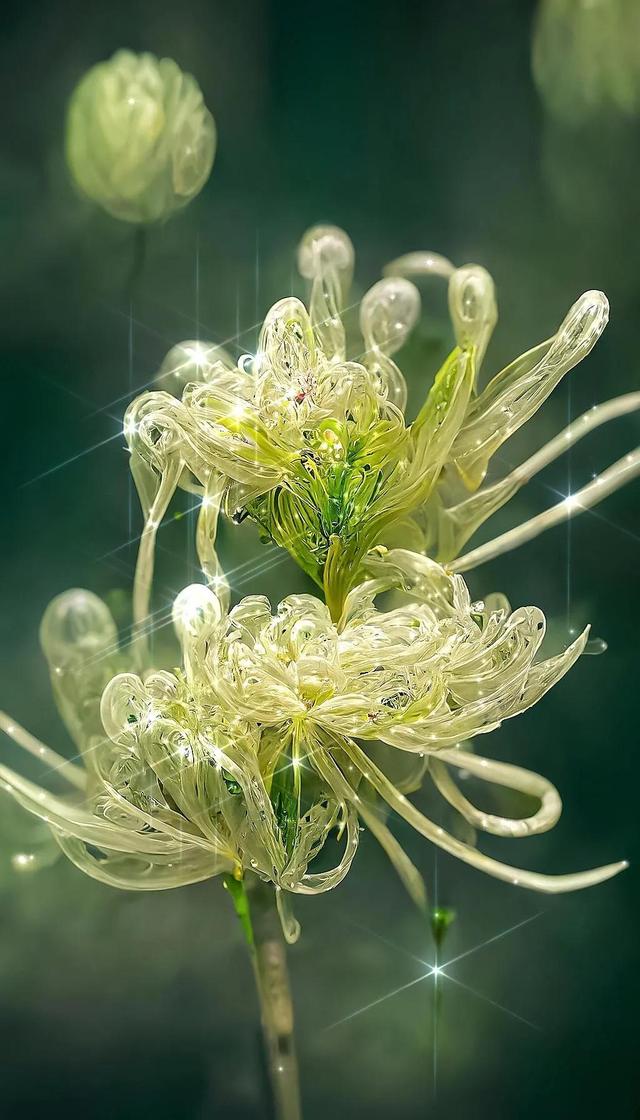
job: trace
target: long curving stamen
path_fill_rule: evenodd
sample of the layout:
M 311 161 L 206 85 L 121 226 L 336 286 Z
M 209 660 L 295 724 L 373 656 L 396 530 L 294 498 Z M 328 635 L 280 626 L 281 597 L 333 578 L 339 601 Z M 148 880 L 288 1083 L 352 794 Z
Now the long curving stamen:
M 562 804 L 559 794 L 551 782 L 534 772 L 512 765 L 484 758 L 465 751 L 456 749 L 442 751 L 431 761 L 430 773 L 437 788 L 450 804 L 473 826 L 495 835 L 514 838 L 542 833 L 552 828 L 561 816 Z M 508 788 L 539 800 L 541 806 L 532 816 L 515 819 L 499 816 L 481 811 L 464 796 L 445 767 L 444 762 L 465 770 L 485 781 Z
M 215 546 L 219 514 L 225 490 L 225 479 L 220 473 L 212 470 L 205 488 L 197 523 L 196 536 L 196 548 L 200 565 L 209 585 L 220 599 L 224 611 L 229 607 L 230 594 L 228 582 L 217 555 Z
M 153 576 L 155 543 L 158 529 L 178 484 L 182 468 L 182 460 L 175 456 L 169 459 L 160 481 L 155 497 L 150 506 L 140 542 L 134 580 L 133 603 L 134 631 L 133 646 L 137 653 L 138 661 L 143 659 L 147 649 L 147 635 L 142 631 L 148 616 Z
M 549 875 L 512 867 L 482 853 L 450 835 L 423 815 L 406 797 L 398 792 L 393 785 L 353 740 L 345 740 L 343 748 L 357 767 L 367 774 L 367 780 L 397 813 L 421 834 L 439 847 L 467 863 L 506 882 L 546 893 L 562 893 L 588 887 L 604 881 L 628 867 L 627 860 L 582 872 L 558 875 Z
M 10 738 L 24 749 L 39 759 L 54 771 L 58 772 L 77 788 L 84 791 L 86 787 L 86 772 L 83 768 L 64 758 L 52 749 L 44 744 L 12 719 L 4 712 L 0 711 L 0 729 Z
M 408 276 L 433 275 L 448 279 L 455 270 L 455 265 L 445 257 L 437 253 L 426 250 L 422 251 L 418 250 L 403 255 L 389 262 L 383 269 L 383 275 L 387 277 L 400 276 Z
M 571 423 L 561 432 L 501 480 L 487 487 L 482 488 L 456 505 L 441 510 L 439 514 L 439 559 L 444 562 L 455 556 L 466 542 L 484 522 L 511 499 L 518 490 L 542 470 L 592 431 L 611 420 L 630 414 L 640 409 L 640 391 L 618 397 L 594 406 Z
M 470 570 L 491 559 L 519 547 L 548 529 L 592 507 L 640 474 L 640 446 L 617 461 L 584 487 L 547 510 L 451 562 L 448 566 L 451 571 L 462 572 Z
M 361 799 L 358 805 L 358 814 L 381 846 L 392 864 L 410 896 L 420 909 L 425 909 L 427 905 L 427 897 L 424 881 L 420 873 L 390 830 L 378 817 L 374 807 L 368 808 Z

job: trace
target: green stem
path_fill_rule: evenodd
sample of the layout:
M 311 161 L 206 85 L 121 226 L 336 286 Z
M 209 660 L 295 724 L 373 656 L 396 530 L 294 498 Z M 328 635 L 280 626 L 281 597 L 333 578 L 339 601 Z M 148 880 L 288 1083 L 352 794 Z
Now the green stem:
M 301 1120 L 297 1059 L 295 1054 L 293 1008 L 290 991 L 286 958 L 286 948 L 276 907 L 274 889 L 253 875 L 245 881 L 239 881 L 229 874 L 223 882 L 231 897 L 244 933 L 252 964 L 260 1006 L 263 1037 L 273 1096 L 275 1120 Z

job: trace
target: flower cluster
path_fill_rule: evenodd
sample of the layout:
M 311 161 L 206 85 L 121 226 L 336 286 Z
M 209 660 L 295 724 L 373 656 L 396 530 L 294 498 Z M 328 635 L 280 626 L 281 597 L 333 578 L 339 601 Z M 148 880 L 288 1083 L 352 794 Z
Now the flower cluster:
M 444 797 L 475 827 L 503 836 L 526 836 L 554 826 L 562 806 L 555 788 L 539 775 L 461 750 L 458 741 L 488 732 L 535 703 L 566 673 L 585 647 L 587 630 L 561 655 L 538 661 L 545 628 L 544 615 L 533 606 L 512 612 L 503 596 L 472 604 L 465 583 L 425 557 L 397 549 L 371 557 L 371 577 L 349 594 L 337 625 L 323 602 L 310 595 L 290 596 L 274 612 L 264 597 L 247 597 L 228 613 L 212 590 L 197 584 L 183 590 L 174 602 L 173 617 L 184 655 L 181 670 L 118 674 L 108 679 L 117 658 L 115 627 L 104 604 L 89 593 L 75 591 L 59 597 L 48 610 L 41 632 L 61 710 L 83 754 L 84 769 L 58 759 L 54 764 L 83 794 L 83 802 L 47 794 L 2 766 L 0 778 L 24 806 L 48 821 L 62 850 L 82 870 L 108 884 L 134 889 L 171 887 L 229 872 L 239 877 L 251 870 L 286 891 L 311 894 L 329 890 L 344 878 L 356 853 L 361 820 L 381 842 L 416 901 L 424 899 L 421 878 L 387 827 L 379 808 L 384 803 L 439 846 L 503 879 L 545 891 L 571 890 L 609 877 L 624 865 L 617 864 L 578 874 L 554 877 L 515 869 L 481 854 L 423 816 L 401 791 L 417 788 L 427 772 Z M 540 808 L 529 818 L 507 819 L 480 811 L 460 792 L 447 768 L 463 769 L 536 798 Z M 342 856 L 334 869 L 318 872 L 307 869 L 333 830 L 346 834 Z M 415 758 L 399 787 L 385 772 L 396 750 L 410 752 Z M 395 585 L 407 602 L 385 613 L 375 608 L 375 596 Z M 280 907 L 291 938 L 298 930 L 281 898 Z M 20 742 L 27 734 L 2 722 Z M 377 762 L 366 746 L 378 742 Z
M 109 60 L 91 68 L 76 87 L 69 105 L 67 124 L 67 160 L 74 180 L 81 191 L 115 217 L 129 222 L 148 223 L 165 219 L 197 195 L 208 179 L 215 155 L 216 133 L 214 120 L 204 104 L 199 86 L 191 75 L 183 73 L 174 61 L 167 58 L 159 60 L 151 54 L 136 55 L 121 49 Z
M 601 881 L 626 866 L 620 863 L 577 874 L 553 876 L 515 869 L 481 853 L 424 816 L 407 796 L 428 780 L 473 828 L 511 838 L 552 828 L 562 811 L 558 793 L 547 780 L 522 768 L 484 758 L 462 745 L 532 706 L 566 673 L 586 646 L 587 631 L 559 656 L 540 658 L 545 618 L 534 606 L 512 611 L 502 594 L 473 603 L 460 572 L 593 504 L 640 470 L 638 451 L 621 460 L 566 502 L 460 558 L 458 554 L 474 530 L 544 466 L 595 426 L 640 407 L 638 392 L 594 408 L 502 480 L 482 485 L 492 455 L 537 409 L 566 372 L 588 353 L 607 322 L 607 302 L 602 293 L 589 292 L 576 302 L 556 334 L 514 362 L 478 390 L 477 376 L 497 316 L 493 282 L 479 265 L 457 269 L 436 254 L 416 253 L 397 260 L 363 299 L 359 311 L 365 351 L 349 360 L 341 312 L 353 267 L 352 245 L 341 230 L 321 226 L 307 233 L 299 252 L 300 271 L 311 280 L 310 308 L 289 297 L 268 312 L 256 356 L 235 362 L 219 346 L 192 341 L 173 348 L 159 372 L 159 388 L 134 400 L 124 419 L 133 473 L 145 516 L 134 585 L 134 641 L 121 651 L 110 611 L 90 592 L 70 591 L 49 605 L 40 632 L 58 705 L 83 762 L 67 762 L 1 715 L 0 727 L 69 780 L 74 792 L 57 797 L 1 766 L 0 779 L 21 804 L 47 822 L 61 848 L 78 867 L 109 884 L 134 889 L 173 887 L 224 873 L 240 880 L 248 872 L 274 884 L 284 927 L 291 940 L 298 932 L 286 901 L 289 894 L 326 892 L 344 879 L 356 852 L 361 823 L 377 837 L 417 902 L 425 900 L 421 878 L 385 822 L 389 808 L 441 848 L 504 880 L 544 891 L 571 890 Z M 156 534 L 178 486 L 200 496 L 196 546 L 206 583 L 185 588 L 175 599 L 172 616 L 183 653 L 179 669 L 154 666 L 147 649 Z M 273 612 L 267 599 L 252 595 L 230 609 L 231 592 L 215 551 L 219 511 L 256 520 L 266 536 L 284 546 L 325 591 L 325 602 L 311 595 L 289 596 Z M 408 275 L 445 275 L 457 345 L 435 378 L 416 420 L 407 424 L 405 380 L 393 357 L 417 320 L 421 301 Z M 482 811 L 460 790 L 451 772 L 460 770 L 536 799 L 538 810 L 515 820 Z M 335 832 L 343 847 L 332 868 L 319 870 L 313 861 Z M 394 606 L 379 610 L 377 596 L 392 590 Z M 400 534 L 415 550 L 392 547 Z

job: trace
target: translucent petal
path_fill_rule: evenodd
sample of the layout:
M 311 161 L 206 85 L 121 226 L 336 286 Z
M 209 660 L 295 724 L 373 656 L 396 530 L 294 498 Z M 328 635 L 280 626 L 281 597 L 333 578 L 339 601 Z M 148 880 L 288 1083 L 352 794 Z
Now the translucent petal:
M 497 320 L 497 308 L 493 281 L 489 273 L 482 266 L 470 264 L 455 270 L 449 279 L 449 308 L 457 344 L 462 349 L 473 349 L 475 354 L 476 377 L 481 366 L 486 349 Z
M 516 430 L 532 416 L 567 372 L 588 355 L 608 322 L 609 304 L 603 292 L 589 291 L 577 300 L 552 339 L 534 348 L 497 374 L 472 403 L 451 449 L 451 459 L 468 487 L 475 489 L 483 479 L 490 457 Z
M 417 288 L 407 279 L 392 277 L 377 282 L 364 296 L 360 305 L 360 326 L 364 339 L 367 365 L 380 379 L 390 401 L 403 411 L 406 405 L 407 390 L 405 380 L 398 366 L 389 357 L 403 346 L 420 316 L 420 297 Z
M 561 814 L 562 804 L 558 792 L 550 782 L 539 775 L 519 767 L 487 759 L 462 750 L 441 751 L 431 762 L 430 773 L 437 788 L 456 810 L 474 827 L 493 834 L 506 837 L 520 837 L 547 831 L 556 824 Z M 538 811 L 531 817 L 513 819 L 501 817 L 479 810 L 466 798 L 455 784 L 445 766 L 445 762 L 470 773 L 488 782 L 509 788 L 538 799 L 541 803 Z
M 352 243 L 344 231 L 334 226 L 315 226 L 308 230 L 303 237 L 298 248 L 298 264 L 301 274 L 312 281 L 310 304 L 310 316 L 316 336 L 325 356 L 331 360 L 344 360 L 346 353 L 345 332 L 340 313 L 350 285 L 353 270 L 354 254 Z

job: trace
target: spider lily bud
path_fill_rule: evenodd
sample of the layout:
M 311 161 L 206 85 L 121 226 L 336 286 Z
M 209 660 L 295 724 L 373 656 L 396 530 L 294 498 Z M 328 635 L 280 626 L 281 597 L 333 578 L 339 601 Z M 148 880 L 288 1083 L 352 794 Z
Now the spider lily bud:
M 108 61 L 97 64 L 83 77 L 73 93 L 68 110 L 66 147 L 68 164 L 74 181 L 81 191 L 115 217 L 128 222 L 149 223 L 166 219 L 198 194 L 209 177 L 215 153 L 216 133 L 214 120 L 204 104 L 199 86 L 191 75 L 183 73 L 173 60 L 121 50 Z

